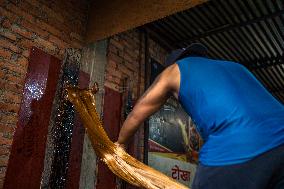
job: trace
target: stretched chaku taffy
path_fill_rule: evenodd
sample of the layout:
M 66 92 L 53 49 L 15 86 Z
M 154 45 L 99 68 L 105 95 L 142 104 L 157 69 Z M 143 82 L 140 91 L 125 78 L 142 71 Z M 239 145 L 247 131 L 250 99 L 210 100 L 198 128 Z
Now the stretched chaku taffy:
M 148 166 L 137 160 L 131 156 L 120 147 L 119 147 L 110 140 L 102 126 L 103 125 L 97 113 L 95 105 L 95 99 L 94 95 L 98 90 L 97 84 L 93 89 L 80 89 L 76 87 L 69 87 L 66 89 L 67 95 L 67 99 L 72 103 L 79 114 L 89 136 L 91 140 L 92 145 L 95 151 L 97 156 L 105 163 L 114 174 L 123 179 L 129 183 L 142 188 L 151 189 L 189 189 L 189 188 L 177 182 L 173 179 Z

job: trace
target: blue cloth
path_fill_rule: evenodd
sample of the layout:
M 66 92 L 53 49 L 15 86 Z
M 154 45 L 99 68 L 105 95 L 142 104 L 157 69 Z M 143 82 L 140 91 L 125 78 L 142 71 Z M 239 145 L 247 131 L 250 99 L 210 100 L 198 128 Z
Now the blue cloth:
M 284 106 L 271 95 L 253 75 L 242 65 L 234 62 L 215 60 L 199 57 L 188 57 L 177 62 L 181 76 L 179 95 L 179 100 L 187 113 L 189 114 L 195 123 L 200 134 L 205 142 L 200 151 L 199 158 L 200 162 L 204 165 L 212 166 L 229 165 L 245 162 L 267 151 L 284 143 Z

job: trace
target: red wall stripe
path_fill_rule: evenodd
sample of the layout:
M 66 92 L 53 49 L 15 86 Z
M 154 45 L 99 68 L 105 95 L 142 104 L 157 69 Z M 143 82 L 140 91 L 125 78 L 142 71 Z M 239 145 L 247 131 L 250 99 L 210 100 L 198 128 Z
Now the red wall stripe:
M 116 141 L 119 133 L 121 118 L 122 98 L 122 94 L 113 90 L 109 88 L 105 87 L 104 106 L 103 111 L 104 115 L 103 118 L 104 128 L 106 131 L 110 139 L 114 142 Z M 96 189 L 115 189 L 116 187 L 116 177 L 108 168 L 103 162 L 99 162 L 98 165 L 98 169 L 97 184 Z
M 19 117 L 16 130 L 13 138 L 13 142 L 4 185 L 4 189 L 14 189 L 18 188 L 25 189 L 36 189 L 40 188 L 41 177 L 44 166 L 44 160 L 47 135 L 52 106 L 56 90 L 57 83 L 59 78 L 61 64 L 60 60 L 36 48 L 32 48 L 30 55 L 30 59 L 27 73 L 21 106 L 19 112 Z

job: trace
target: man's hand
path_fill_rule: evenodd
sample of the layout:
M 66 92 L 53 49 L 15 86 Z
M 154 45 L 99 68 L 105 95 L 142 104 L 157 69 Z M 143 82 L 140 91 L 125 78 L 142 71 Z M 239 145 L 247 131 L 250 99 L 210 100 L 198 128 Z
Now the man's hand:
M 121 144 L 117 142 L 113 143 L 120 148 L 122 148 L 125 152 L 126 150 L 126 145 L 125 144 Z

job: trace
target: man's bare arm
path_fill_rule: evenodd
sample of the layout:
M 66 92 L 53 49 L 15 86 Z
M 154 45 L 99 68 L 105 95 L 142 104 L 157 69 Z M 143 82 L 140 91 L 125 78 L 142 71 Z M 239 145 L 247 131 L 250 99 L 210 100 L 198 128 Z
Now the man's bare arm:
M 171 94 L 176 94 L 177 84 L 179 85 L 179 72 L 177 69 L 177 65 L 172 65 L 159 75 L 154 82 L 148 89 L 141 97 L 138 101 L 131 113 L 129 114 L 122 127 L 119 136 L 117 143 L 122 145 L 127 143 L 129 139 L 133 136 L 141 124 L 147 118 L 154 113 L 160 109 L 163 104 L 164 104 Z

